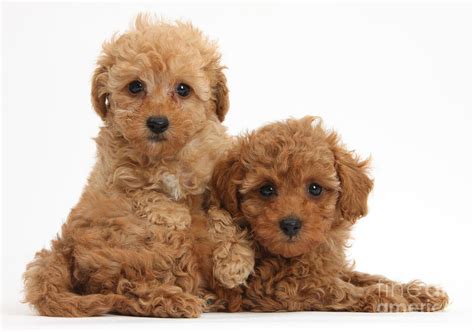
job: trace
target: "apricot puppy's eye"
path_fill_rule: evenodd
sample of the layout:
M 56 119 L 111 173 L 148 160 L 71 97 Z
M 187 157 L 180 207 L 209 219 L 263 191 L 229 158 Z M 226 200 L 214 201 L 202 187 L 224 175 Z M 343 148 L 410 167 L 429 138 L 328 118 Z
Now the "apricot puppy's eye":
M 144 87 L 143 83 L 137 80 L 130 82 L 128 86 L 129 91 L 133 94 L 137 94 L 143 91 L 144 89 Z
M 189 95 L 191 91 L 191 87 L 188 85 L 184 83 L 179 83 L 176 87 L 176 93 L 182 97 L 185 97 Z
M 268 185 L 263 185 L 259 190 L 261 195 L 265 197 L 270 197 L 274 195 L 276 195 L 276 189 L 273 185 L 267 184 Z
M 309 186 L 308 190 L 311 195 L 315 196 L 319 196 L 322 192 L 323 189 L 322 188 L 319 184 L 315 183 L 311 183 Z

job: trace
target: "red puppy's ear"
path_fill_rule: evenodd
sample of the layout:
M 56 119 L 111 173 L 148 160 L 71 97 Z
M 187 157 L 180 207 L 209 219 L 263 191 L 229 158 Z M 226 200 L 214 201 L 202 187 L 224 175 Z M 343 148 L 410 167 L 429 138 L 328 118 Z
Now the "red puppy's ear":
M 337 134 L 332 133 L 327 137 L 335 158 L 335 167 L 340 181 L 341 191 L 338 200 L 338 207 L 343 219 L 353 223 L 367 214 L 368 210 L 367 200 L 369 194 L 373 187 L 373 181 L 368 177 L 369 159 L 364 160 L 360 160 L 358 156 L 347 150 L 340 142 Z
M 211 189 L 213 196 L 219 200 L 221 206 L 226 210 L 234 217 L 240 215 L 239 196 L 239 187 L 244 175 L 243 165 L 240 160 L 240 149 L 238 146 L 234 146 L 220 161 L 218 161 L 215 167 L 211 181 Z
M 107 112 L 108 107 L 107 102 L 107 97 L 106 84 L 108 79 L 108 75 L 107 70 L 104 66 L 98 66 L 94 72 L 92 79 L 91 94 L 91 98 L 94 109 L 99 116 L 100 116 L 102 120 L 105 120 Z

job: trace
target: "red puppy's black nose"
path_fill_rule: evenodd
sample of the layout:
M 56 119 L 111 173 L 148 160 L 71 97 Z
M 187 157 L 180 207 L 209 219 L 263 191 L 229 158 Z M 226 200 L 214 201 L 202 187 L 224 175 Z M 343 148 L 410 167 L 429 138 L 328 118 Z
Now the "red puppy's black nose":
M 300 231 L 301 227 L 301 222 L 299 219 L 295 218 L 286 218 L 280 221 L 280 228 L 283 232 L 287 236 L 291 237 L 295 235 Z
M 168 129 L 169 125 L 169 120 L 165 117 L 149 117 L 146 123 L 148 128 L 154 133 L 159 134 L 164 132 Z

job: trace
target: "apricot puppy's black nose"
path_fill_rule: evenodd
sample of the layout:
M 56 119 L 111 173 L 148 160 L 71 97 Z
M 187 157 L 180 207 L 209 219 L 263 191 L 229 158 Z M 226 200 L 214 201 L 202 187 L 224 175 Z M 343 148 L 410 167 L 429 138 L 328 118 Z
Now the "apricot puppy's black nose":
M 149 117 L 146 123 L 148 128 L 153 132 L 157 134 L 165 132 L 168 128 L 169 126 L 169 122 L 167 118 L 165 117 Z
M 287 218 L 280 221 L 280 227 L 284 234 L 285 234 L 290 237 L 295 235 L 299 232 L 301 228 L 301 221 L 295 218 Z

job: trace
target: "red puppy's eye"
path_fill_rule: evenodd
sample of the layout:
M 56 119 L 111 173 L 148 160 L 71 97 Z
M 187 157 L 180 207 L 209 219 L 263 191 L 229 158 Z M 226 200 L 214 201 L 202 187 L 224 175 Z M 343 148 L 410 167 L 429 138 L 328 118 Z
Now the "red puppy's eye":
M 272 197 L 270 196 L 276 195 L 276 187 L 272 185 L 268 184 L 262 186 L 259 191 L 262 196 L 267 197 Z
M 311 183 L 309 186 L 308 191 L 311 195 L 316 196 L 322 195 L 321 194 L 323 190 L 321 186 L 319 184 L 315 183 Z

